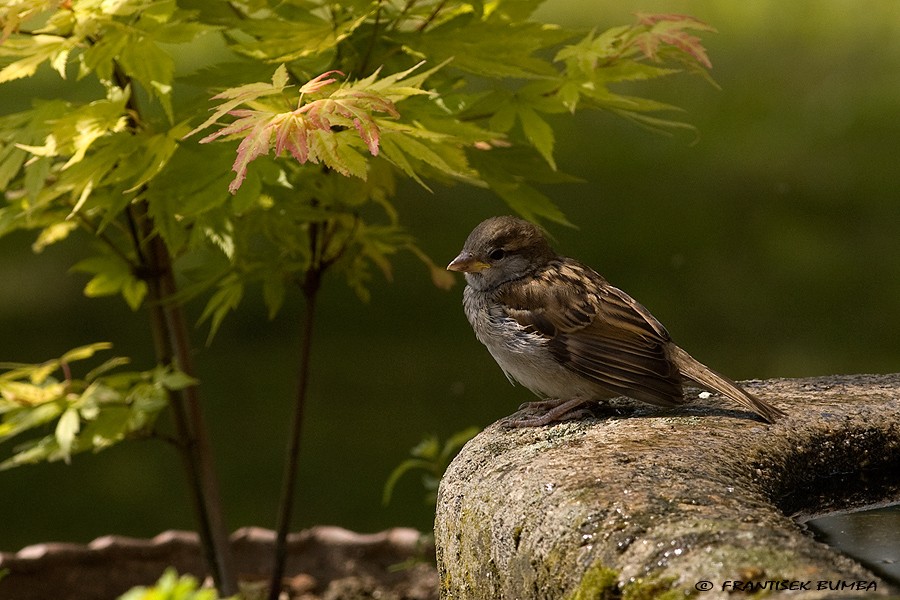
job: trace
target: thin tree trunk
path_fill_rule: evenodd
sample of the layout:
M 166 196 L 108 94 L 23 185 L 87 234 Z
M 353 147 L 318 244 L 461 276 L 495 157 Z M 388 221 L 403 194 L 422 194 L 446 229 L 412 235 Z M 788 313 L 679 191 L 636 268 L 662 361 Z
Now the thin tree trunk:
M 212 457 L 212 450 L 197 387 L 189 386 L 181 390 L 169 392 L 169 396 L 179 449 L 183 459 L 200 538 L 206 561 L 221 596 L 225 597 L 237 594 L 237 585 L 232 562 L 227 523 L 224 516 L 219 488 Z M 186 321 L 181 306 L 170 300 L 177 290 L 172 269 L 171 258 L 164 243 L 153 230 L 144 203 L 137 203 L 134 216 L 136 239 L 140 241 L 139 257 L 147 271 L 144 275 L 149 287 L 149 307 L 157 359 L 163 364 L 173 363 L 179 370 L 192 377 L 196 375 Z
M 302 328 L 302 338 L 298 369 L 298 380 L 292 421 L 286 456 L 278 514 L 274 564 L 270 583 L 269 600 L 278 600 L 280 593 L 286 565 L 287 553 L 287 537 L 291 526 L 297 482 L 297 476 L 302 428 L 307 395 L 312 344 L 312 337 L 317 297 L 321 281 L 321 269 L 317 266 L 311 266 L 306 276 L 303 287 L 305 306 Z

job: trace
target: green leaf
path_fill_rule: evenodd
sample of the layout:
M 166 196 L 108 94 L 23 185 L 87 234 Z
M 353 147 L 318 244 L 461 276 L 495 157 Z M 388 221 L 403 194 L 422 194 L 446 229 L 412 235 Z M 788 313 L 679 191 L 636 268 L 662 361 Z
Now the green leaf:
M 133 143 L 126 145 L 124 136 L 113 135 L 126 130 L 127 120 L 124 115 L 129 91 L 111 87 L 108 97 L 77 108 L 68 107 L 62 114 L 46 117 L 52 126 L 42 146 L 17 144 L 18 148 L 38 156 L 68 158 L 62 166 L 62 173 L 55 177 L 53 186 L 47 186 L 43 177 L 36 182 L 44 193 L 52 194 L 51 198 L 65 194 L 75 197 L 83 196 L 109 172 L 123 156 L 135 151 Z M 89 151 L 98 147 L 89 160 L 82 164 Z M 78 206 L 72 212 L 77 212 Z
M 385 505 L 389 503 L 397 483 L 402 476 L 409 472 L 416 470 L 424 471 L 423 484 L 428 492 L 428 500 L 434 500 L 434 492 L 440 479 L 450 462 L 466 442 L 477 434 L 481 430 L 476 427 L 472 427 L 456 432 L 442 445 L 436 435 L 427 435 L 414 447 L 410 451 L 411 458 L 405 460 L 393 470 L 385 484 L 382 500 Z
M 451 63 L 453 59 L 448 59 L 425 71 L 419 71 L 420 67 L 425 64 L 424 60 L 406 70 L 383 76 L 380 68 L 371 75 L 340 90 L 345 94 L 352 96 L 356 90 L 374 92 L 379 96 L 386 98 L 395 103 L 400 102 L 413 96 L 427 96 L 434 97 L 438 95 L 433 91 L 422 89 L 427 79 Z
M 100 273 L 91 279 L 86 285 L 84 289 L 84 294 L 89 297 L 99 297 L 112 295 L 122 290 L 128 281 L 127 277 L 118 273 Z
M 144 429 L 154 420 L 157 413 L 167 405 L 167 395 L 164 388 L 160 384 L 144 382 L 140 382 L 129 389 L 124 397 L 131 406 L 131 413 L 129 418 L 128 427 L 130 431 L 140 431 Z
M 39 253 L 49 246 L 67 238 L 69 234 L 78 227 L 77 222 L 71 221 L 63 221 L 54 223 L 43 229 L 36 240 L 32 245 L 32 252 Z
M 678 69 L 660 67 L 658 66 L 632 60 L 623 59 L 597 69 L 594 71 L 595 81 L 601 81 L 605 83 L 611 83 L 625 81 L 641 81 L 654 79 L 678 73 Z
M 533 110 L 527 107 L 521 106 L 517 112 L 519 118 L 524 132 L 528 140 L 538 151 L 547 162 L 553 170 L 556 170 L 556 164 L 553 155 L 553 150 L 555 141 L 552 127 L 545 121 Z
M 367 161 L 348 141 L 346 135 L 340 135 L 348 132 L 339 132 L 335 135 L 329 131 L 315 129 L 310 132 L 310 144 L 311 154 L 317 158 L 314 162 L 321 162 L 330 168 L 345 176 L 353 176 L 365 180 L 367 173 Z
M 57 455 L 59 450 L 58 445 L 54 436 L 44 436 L 46 437 L 31 441 L 17 448 L 14 455 L 0 463 L 0 471 L 27 464 L 32 464 L 46 460 L 50 460 Z
M 563 224 L 571 225 L 562 212 L 547 196 L 533 187 L 521 182 L 492 180 L 488 179 L 491 189 L 495 192 L 505 201 L 507 205 L 524 218 L 533 221 L 538 221 L 543 218 Z
M 690 124 L 672 120 L 659 118 L 633 111 L 625 111 L 613 110 L 612 112 L 645 128 L 657 134 L 670 135 L 673 129 L 680 129 L 697 133 L 697 128 Z
M 387 159 L 392 164 L 427 190 L 432 191 L 418 173 L 402 147 L 394 141 L 392 137 L 386 136 L 382 141 L 382 157 Z
M 65 393 L 65 385 L 61 383 L 47 382 L 40 385 L 34 384 L 29 384 L 17 381 L 0 381 L 0 395 L 9 402 L 21 405 L 33 406 L 47 404 L 59 399 Z
M 130 363 L 130 359 L 126 357 L 113 357 L 90 371 L 85 376 L 85 381 L 92 382 L 102 375 L 119 367 Z
M 168 568 L 153 587 L 136 587 L 119 597 L 119 600 L 219 600 L 215 589 L 202 589 L 199 582 L 195 577 L 188 575 L 179 576 L 173 568 Z
M 513 127 L 519 114 L 518 108 L 514 103 L 506 101 L 494 111 L 489 121 L 490 128 L 495 131 L 503 133 L 509 132 Z
M 0 426 L 0 441 L 4 441 L 18 435 L 23 432 L 45 424 L 58 417 L 63 411 L 63 406 L 56 402 L 45 402 L 32 407 L 24 408 L 6 414 Z M 5 389 L 8 384 L 3 384 L 1 389 Z
M 130 41 L 121 50 L 118 59 L 128 74 L 141 84 L 148 93 L 159 100 L 170 122 L 174 121 L 174 117 L 171 99 L 172 82 L 175 65 L 171 56 L 150 39 L 139 37 Z
M 125 439 L 133 431 L 130 426 L 133 417 L 131 409 L 126 406 L 116 405 L 104 406 L 98 415 L 86 423 L 79 437 L 84 440 L 84 448 L 90 447 L 94 451 L 105 449 Z
M 440 448 L 440 443 L 436 435 L 430 435 L 425 437 L 415 446 L 409 451 L 412 456 L 428 460 L 433 462 L 439 458 Z
M 72 407 L 63 412 L 57 423 L 55 430 L 55 437 L 60 451 L 65 462 L 70 462 L 72 447 L 80 427 L 80 417 L 78 411 Z
M 178 142 L 187 132 L 187 126 L 184 122 L 163 133 L 151 135 L 145 140 L 135 140 L 142 148 L 142 157 L 146 166 L 129 188 L 124 193 L 136 191 L 146 184 L 163 170 L 178 148 Z
M 61 70 L 59 61 L 65 59 L 77 41 L 77 39 L 51 35 L 38 35 L 6 39 L 0 46 L 0 57 L 9 56 L 24 56 L 24 58 L 9 64 L 0 71 L 0 83 L 6 82 L 34 75 L 38 67 L 46 61 L 56 61 L 57 70 Z M 60 76 L 65 76 L 63 68 Z
M 131 39 L 127 30 L 115 28 L 108 28 L 93 44 L 89 44 L 79 58 L 80 62 L 79 77 L 83 77 L 92 72 L 101 80 L 112 80 L 114 63 Z
M 69 363 L 90 358 L 97 353 L 95 352 L 107 350 L 112 348 L 112 344 L 108 342 L 101 342 L 79 347 L 66 352 L 59 360 L 63 363 Z
M 132 271 L 131 266 L 120 257 L 113 255 L 103 255 L 85 259 L 75 264 L 71 269 L 72 271 L 89 273 L 93 275 L 84 288 L 84 294 L 89 297 L 102 297 L 121 293 L 129 306 L 133 310 L 138 310 L 148 290 L 146 282 L 137 279 Z
M 550 62 L 535 55 L 542 49 L 551 47 L 571 37 L 571 33 L 550 25 L 533 22 L 505 22 L 498 14 L 483 20 L 474 14 L 463 14 L 427 31 L 426 35 L 411 35 L 400 38 L 408 52 L 418 58 L 424 58 L 438 63 L 452 60 L 449 67 L 491 79 L 514 78 L 528 79 L 554 76 L 556 72 Z
M 174 256 L 182 254 L 192 234 L 199 239 L 205 239 L 204 230 L 197 225 L 207 214 L 219 212 L 220 208 L 227 203 L 230 197 L 227 189 L 230 178 L 229 170 L 234 158 L 233 150 L 223 145 L 196 146 L 187 144 L 177 150 L 166 164 L 160 173 L 154 176 L 144 196 L 148 203 L 148 209 L 157 230 Z M 198 169 L 196 165 L 204 165 L 204 169 Z
M 218 289 L 209 300 L 200 317 L 199 322 L 210 321 L 210 331 L 207 339 L 207 343 L 211 342 L 222 322 L 229 312 L 237 308 L 243 296 L 244 290 L 244 283 L 237 276 L 231 276 L 219 283 Z
M 456 283 L 456 279 L 452 273 L 448 271 L 443 267 L 436 264 L 432 261 L 430 257 L 414 244 L 410 244 L 407 248 L 427 267 L 433 284 L 440 289 L 447 290 L 451 289 Z
M 195 378 L 188 375 L 182 371 L 175 369 L 170 369 L 166 368 L 155 375 L 155 381 L 167 389 L 177 391 L 189 387 L 198 385 L 199 381 Z
M 148 284 L 144 281 L 130 276 L 123 284 L 121 288 L 121 293 L 123 298 L 131 310 L 136 311 L 140 308 L 148 292 Z
M 324 19 L 319 17 L 320 11 L 295 11 L 291 20 L 277 18 L 272 12 L 264 11 L 261 18 L 245 18 L 238 21 L 239 31 L 233 30 L 226 32 L 232 42 L 232 47 L 235 51 L 253 58 L 273 62 L 290 62 L 327 52 L 349 36 L 369 18 L 368 12 L 346 20 L 339 20 L 335 18 Z M 370 10 L 375 11 L 375 6 L 371 5 Z
M 286 288 L 284 278 L 278 273 L 271 273 L 263 280 L 263 296 L 270 320 L 274 318 L 280 310 L 284 302 L 286 292 Z
M 160 366 L 149 372 L 128 372 L 108 373 L 114 368 L 128 362 L 124 357 L 111 359 L 89 372 L 85 379 L 75 378 L 72 368 L 66 367 L 66 382 L 57 382 L 49 377 L 49 373 L 71 363 L 92 357 L 95 352 L 109 348 L 109 343 L 96 343 L 73 349 L 59 358 L 36 365 L 4 364 L 0 368 L 9 369 L 0 375 L 0 443 L 31 431 L 38 436 L 17 445 L 12 456 L 0 463 L 0 470 L 40 461 L 70 460 L 72 455 L 89 450 L 100 450 L 144 431 L 153 423 L 157 415 L 167 404 L 167 390 L 193 384 L 194 380 L 173 368 Z M 48 425 L 55 420 L 51 434 L 46 436 Z M 20 381 L 27 378 L 39 384 Z
M 479 181 L 477 172 L 470 167 L 464 149 L 454 141 L 451 137 L 432 133 L 402 124 L 385 124 L 382 139 L 382 145 L 385 157 L 402 169 L 404 172 L 418 174 L 412 165 L 420 162 L 426 164 L 437 172 L 470 183 L 475 183 Z
M 382 504 L 386 506 L 390 503 L 396 485 L 401 478 L 408 472 L 419 469 L 424 470 L 431 470 L 432 464 L 430 461 L 423 459 L 407 459 L 395 468 L 388 477 L 383 490 L 382 500 Z
M 5 145 L 0 145 L 0 189 L 6 189 L 14 177 L 18 174 L 25 162 L 27 155 L 25 151 L 14 144 L 10 143 Z M 5 130 L 1 132 L 5 137 L 8 131 Z
M 60 360 L 51 360 L 39 365 L 32 366 L 28 375 L 29 381 L 34 385 L 39 386 L 44 383 L 51 374 L 59 368 L 62 361 Z
M 579 181 L 572 177 L 550 169 L 546 162 L 528 147 L 521 146 L 510 148 L 500 148 L 484 152 L 472 153 L 473 164 L 483 176 L 489 188 L 505 201 L 507 205 L 524 218 L 534 221 L 546 219 L 568 226 L 572 226 L 558 207 L 533 184 L 561 183 Z

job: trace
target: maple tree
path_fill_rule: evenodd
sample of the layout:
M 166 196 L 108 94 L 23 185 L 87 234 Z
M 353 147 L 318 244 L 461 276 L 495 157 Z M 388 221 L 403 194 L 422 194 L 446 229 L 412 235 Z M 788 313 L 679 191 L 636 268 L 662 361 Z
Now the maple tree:
M 0 84 L 55 72 L 63 81 L 51 98 L 33 98 L 30 108 L 0 116 L 0 236 L 22 229 L 37 231 L 33 251 L 64 241 L 77 228 L 97 239 L 100 253 L 80 259 L 73 269 L 88 274 L 87 296 L 120 295 L 132 309 L 146 308 L 155 335 L 158 370 L 112 375 L 125 361 L 117 358 L 79 380 L 72 378 L 66 357 L 40 365 L 12 365 L 0 378 L 0 442 L 55 424 L 54 432 L 21 446 L 0 467 L 63 458 L 151 432 L 163 404 L 168 405 L 186 464 L 208 562 L 223 595 L 234 591 L 224 528 L 183 312 L 186 301 L 203 296 L 211 337 L 250 289 L 259 289 L 272 316 L 282 308 L 287 286 L 298 285 L 306 298 L 301 372 L 279 521 L 281 542 L 289 524 L 317 291 L 325 272 L 337 272 L 365 299 L 373 268 L 390 276 L 392 255 L 407 250 L 423 261 L 436 285 L 447 286 L 453 281 L 418 248 L 392 202 L 399 178 L 410 178 L 427 189 L 436 185 L 472 185 L 492 190 L 510 209 L 528 218 L 567 222 L 540 186 L 565 179 L 554 160 L 555 134 L 550 116 L 584 110 L 605 110 L 657 130 L 690 127 L 664 117 L 671 105 L 614 91 L 616 84 L 657 78 L 684 71 L 708 78 L 710 63 L 697 32 L 712 31 L 708 25 L 684 15 L 637 15 L 636 22 L 600 32 L 571 30 L 530 19 L 542 0 L 353 0 L 337 4 L 315 0 L 218 2 L 209 0 L 10 0 L 0 7 Z M 187 69 L 177 59 L 210 45 L 217 58 Z M 74 357 L 90 356 L 106 346 L 89 346 Z

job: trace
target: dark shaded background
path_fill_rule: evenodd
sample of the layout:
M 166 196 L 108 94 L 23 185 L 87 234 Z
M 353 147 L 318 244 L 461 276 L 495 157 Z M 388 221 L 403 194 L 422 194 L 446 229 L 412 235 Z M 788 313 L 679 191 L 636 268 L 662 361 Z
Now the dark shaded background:
M 678 104 L 700 132 L 667 139 L 602 114 L 558 119 L 558 165 L 586 181 L 546 189 L 579 229 L 550 227 L 561 250 L 586 262 L 644 303 L 695 356 L 738 379 L 891 371 L 900 369 L 900 46 L 900 4 L 890 0 L 851 4 L 839 0 L 642 2 L 552 1 L 540 12 L 545 19 L 568 24 L 596 23 L 600 29 L 632 21 L 631 11 L 681 12 L 700 17 L 720 31 L 705 37 L 721 91 L 682 75 L 634 91 Z M 398 259 L 393 283 L 375 282 L 371 304 L 362 304 L 335 278 L 325 287 L 315 342 L 314 374 L 303 451 L 297 528 L 321 522 L 369 532 L 398 524 L 430 529 L 432 515 L 416 476 L 401 481 L 390 507 L 379 504 L 384 480 L 426 432 L 447 436 L 472 424 L 483 426 L 513 411 L 530 393 L 510 385 L 470 331 L 459 304 L 461 285 L 448 293 L 434 289 L 417 259 L 407 255 Z M 279 317 L 271 323 L 257 297 L 249 297 L 237 315 L 226 320 L 212 347 L 196 350 L 231 525 L 273 526 L 294 379 L 300 299 L 292 297 Z M 177 455 L 160 443 L 139 441 L 64 464 L 42 465 L 0 473 L 0 551 L 46 540 L 85 541 L 108 532 L 147 537 L 167 528 L 193 527 Z M 40 361 L 85 343 L 108 340 L 142 368 L 151 364 L 146 316 L 129 312 L 117 299 L 86 300 L 81 294 L 84 278 L 66 273 L 85 244 L 76 240 L 31 256 L 28 235 L 0 239 L 0 360 Z M 499 200 L 465 187 L 427 192 L 409 185 L 398 202 L 403 220 L 438 264 L 451 260 L 474 223 L 506 210 Z M 23 99 L 0 95 L 0 110 Z M 200 345 L 207 330 L 197 329 Z

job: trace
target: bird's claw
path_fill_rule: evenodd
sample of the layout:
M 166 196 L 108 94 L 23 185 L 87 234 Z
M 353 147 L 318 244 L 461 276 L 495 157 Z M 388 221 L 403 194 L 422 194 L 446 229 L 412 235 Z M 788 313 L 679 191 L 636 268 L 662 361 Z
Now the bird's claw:
M 547 399 L 545 400 L 541 400 L 524 402 L 518 406 L 518 411 L 539 412 L 546 412 L 565 402 L 559 399 Z
M 502 423 L 511 428 L 534 427 L 543 426 L 562 421 L 577 419 L 593 415 L 592 411 L 583 405 L 591 401 L 578 398 L 567 400 L 554 399 L 550 400 L 527 402 L 521 405 L 518 412 L 504 419 Z M 533 416 L 516 416 L 522 413 L 533 413 L 535 412 L 543 413 Z

